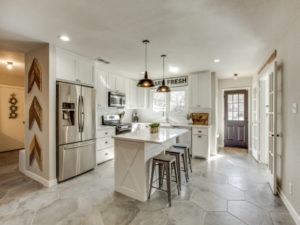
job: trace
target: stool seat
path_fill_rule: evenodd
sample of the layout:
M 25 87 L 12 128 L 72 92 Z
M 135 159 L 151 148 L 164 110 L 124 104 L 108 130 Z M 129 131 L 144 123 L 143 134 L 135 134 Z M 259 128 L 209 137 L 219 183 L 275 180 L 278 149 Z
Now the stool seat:
M 173 153 L 184 154 L 184 149 L 176 148 L 173 147 L 171 148 L 167 150 L 166 149 L 166 153 Z
M 154 157 L 153 156 L 153 160 L 158 161 L 167 162 L 171 163 L 175 161 L 176 159 L 176 157 L 171 155 L 161 154 L 158 155 Z
M 172 145 L 174 146 L 172 147 L 177 148 L 189 148 L 189 145 L 185 144 L 177 143 Z

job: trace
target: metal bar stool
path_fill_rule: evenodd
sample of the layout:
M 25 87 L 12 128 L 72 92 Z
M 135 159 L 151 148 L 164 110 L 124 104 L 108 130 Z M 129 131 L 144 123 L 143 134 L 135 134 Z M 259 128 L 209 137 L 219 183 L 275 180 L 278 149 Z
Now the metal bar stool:
M 188 174 L 188 170 L 187 155 L 185 150 L 181 148 L 171 148 L 167 150 L 166 149 L 166 154 L 174 155 L 176 158 L 178 170 L 181 171 L 181 160 L 180 158 L 182 157 L 183 166 L 183 170 L 185 174 L 186 182 L 188 182 L 189 178 Z M 180 185 L 181 187 L 181 174 L 180 172 L 178 178 L 179 176 Z
M 190 164 L 190 170 L 192 173 L 192 163 L 190 149 L 188 145 L 184 144 L 176 143 L 178 144 L 174 144 L 173 147 L 176 148 L 180 148 L 185 149 L 186 153 L 187 151 L 189 166 Z
M 164 191 L 168 193 L 168 198 L 169 206 L 171 206 L 171 173 L 173 168 L 175 175 L 175 181 L 177 184 L 178 196 L 180 193 L 180 188 L 178 176 L 179 173 L 176 161 L 176 156 L 161 154 L 153 158 L 152 162 L 152 166 L 150 182 L 150 186 L 149 190 L 148 199 L 150 199 L 152 188 L 155 188 L 159 190 Z M 154 179 L 154 175 L 155 167 L 158 166 L 159 170 L 159 175 L 158 179 L 159 183 L 159 187 L 152 186 L 154 185 L 152 184 L 158 180 L 152 180 Z M 163 182 L 165 174 L 166 171 L 167 190 L 164 190 L 162 186 L 163 186 Z

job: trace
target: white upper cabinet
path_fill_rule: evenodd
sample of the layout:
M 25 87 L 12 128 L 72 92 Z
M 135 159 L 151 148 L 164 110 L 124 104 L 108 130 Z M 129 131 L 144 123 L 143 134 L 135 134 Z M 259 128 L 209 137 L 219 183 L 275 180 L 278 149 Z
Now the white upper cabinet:
M 116 76 L 111 73 L 108 73 L 107 78 L 107 89 L 110 91 L 116 91 Z
M 75 81 L 76 67 L 76 56 L 72 53 L 69 52 L 62 49 L 56 48 L 56 77 L 59 79 L 73 81 Z
M 116 76 L 116 91 L 123 93 L 125 93 L 125 81 L 128 79 L 118 76 Z
M 190 88 L 189 95 L 189 103 L 191 108 L 211 108 L 211 76 L 210 72 L 200 72 L 198 73 L 194 73 L 189 76 L 189 90 Z
M 95 69 L 96 83 L 96 92 L 97 106 L 100 107 L 108 107 L 108 94 L 107 83 L 108 73 L 100 70 Z
M 78 59 L 77 63 L 78 67 L 77 79 L 82 83 L 89 84 L 94 84 L 94 80 L 93 65 L 93 61 L 79 56 Z
M 146 90 L 142 88 L 138 88 L 137 85 L 137 81 L 132 79 L 126 79 L 125 84 L 125 91 L 127 104 L 126 102 L 126 108 L 131 109 L 145 108 L 146 106 Z
M 137 97 L 136 104 L 136 108 L 145 108 L 146 106 L 146 92 L 145 88 L 136 87 L 136 94 L 137 92 L 136 97 Z
M 56 78 L 60 80 L 68 81 L 72 82 L 76 82 L 89 85 L 94 86 L 93 62 L 92 60 L 83 57 L 63 49 L 57 48 L 56 49 Z

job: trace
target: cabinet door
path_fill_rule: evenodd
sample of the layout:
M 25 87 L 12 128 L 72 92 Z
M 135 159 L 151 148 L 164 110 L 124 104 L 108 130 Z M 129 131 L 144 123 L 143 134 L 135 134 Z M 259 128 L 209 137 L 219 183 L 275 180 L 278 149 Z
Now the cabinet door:
M 198 97 L 198 107 L 205 108 L 211 108 L 211 77 L 210 73 L 204 73 L 206 74 L 201 74 L 197 75 L 198 77 L 198 92 L 199 90 Z
M 125 93 L 125 78 L 118 76 L 116 76 L 116 91 L 123 93 Z
M 96 95 L 97 103 L 98 107 L 108 107 L 108 98 L 107 83 L 107 79 L 108 73 L 103 71 L 96 70 L 95 74 L 96 74 L 97 81 L 96 90 Z
M 198 82 L 199 78 L 198 80 L 198 75 L 191 75 L 189 78 L 190 97 L 190 107 L 198 107 L 199 103 L 199 93 Z
M 73 54 L 65 50 L 58 48 L 56 48 L 56 78 L 59 79 L 67 81 L 75 81 L 76 77 L 76 56 Z
M 78 57 L 78 61 L 77 66 L 78 64 L 77 74 L 77 78 L 81 83 L 90 85 L 94 86 L 94 82 L 93 65 L 93 61 L 82 57 Z
M 130 109 L 135 109 L 137 106 L 137 89 L 135 80 L 129 79 L 128 81 L 127 88 L 127 92 L 126 90 L 127 94 L 126 96 L 127 102 L 127 107 Z
M 116 76 L 114 74 L 110 73 L 108 73 L 107 78 L 107 89 L 110 91 L 115 91 L 116 89 Z
M 204 135 L 193 135 L 192 140 L 192 155 L 196 157 L 208 158 L 209 156 L 209 147 L 208 136 Z

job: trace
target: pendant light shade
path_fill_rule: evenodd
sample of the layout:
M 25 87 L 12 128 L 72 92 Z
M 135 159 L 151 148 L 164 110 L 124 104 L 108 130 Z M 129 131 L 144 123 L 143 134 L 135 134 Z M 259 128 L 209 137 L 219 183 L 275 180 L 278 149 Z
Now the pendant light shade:
M 157 90 L 157 92 L 169 92 L 171 91 L 169 86 L 165 85 L 164 72 L 164 60 L 166 56 L 167 55 L 161 55 L 161 56 L 163 60 L 163 76 L 162 85 L 159 86 Z
M 138 84 L 136 85 L 139 87 L 149 88 L 150 87 L 154 87 L 154 84 L 152 80 L 148 78 L 147 65 L 147 45 L 149 42 L 149 40 L 144 40 L 143 43 L 145 46 L 145 66 L 144 79 L 139 80 Z

